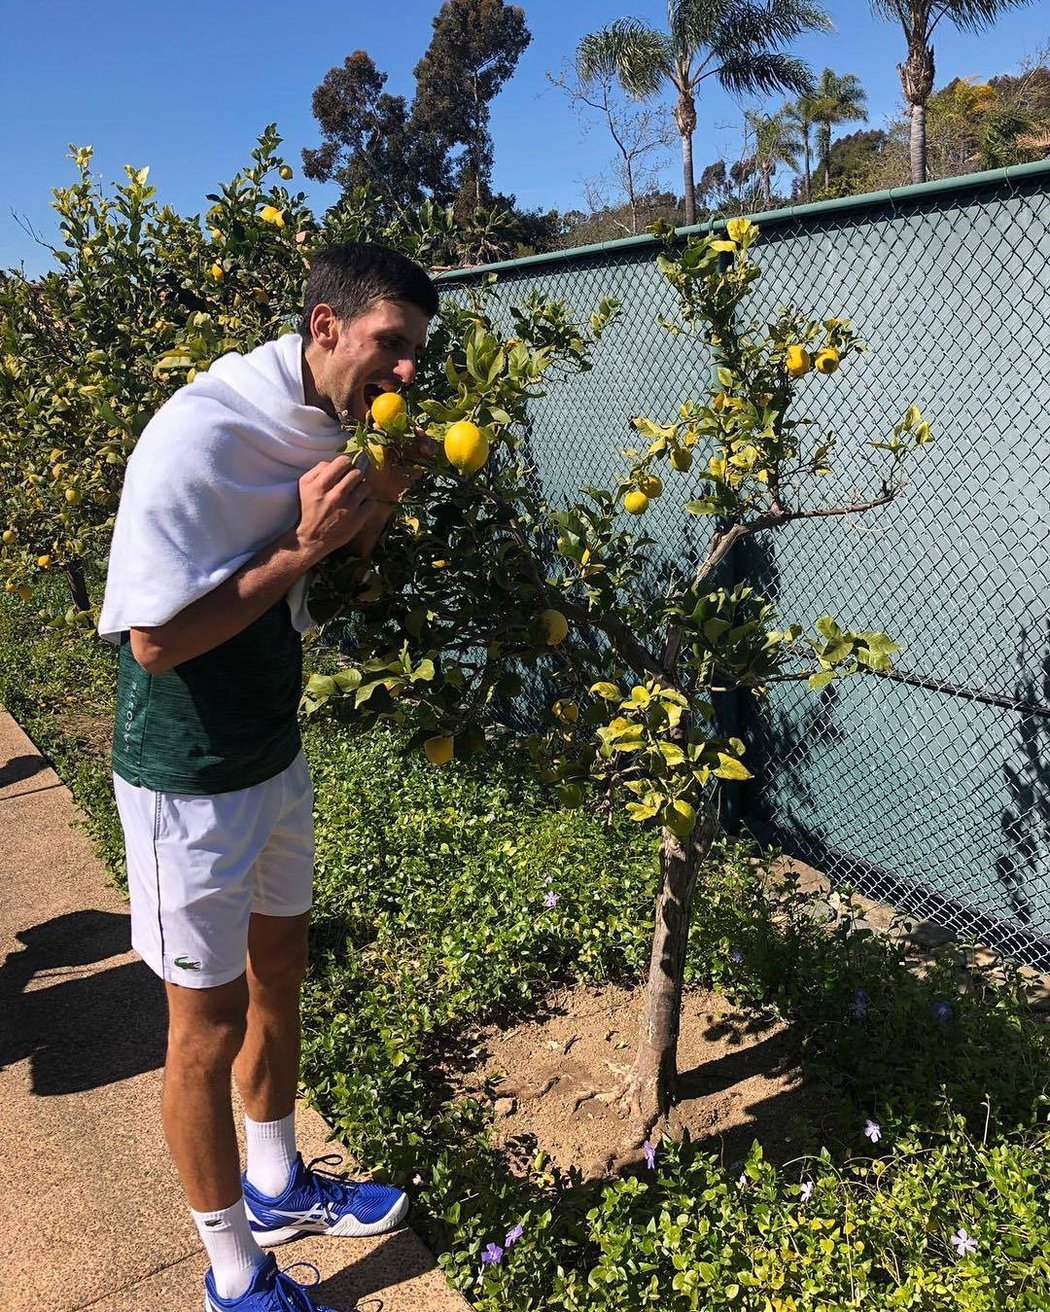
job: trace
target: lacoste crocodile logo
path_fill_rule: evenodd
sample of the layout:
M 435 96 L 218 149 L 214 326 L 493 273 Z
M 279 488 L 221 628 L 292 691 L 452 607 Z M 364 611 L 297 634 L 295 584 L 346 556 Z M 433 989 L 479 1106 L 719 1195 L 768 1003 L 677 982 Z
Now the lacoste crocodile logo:
M 197 960 L 192 960 L 183 955 L 174 958 L 173 965 L 178 968 L 193 971 L 201 971 L 201 962 Z

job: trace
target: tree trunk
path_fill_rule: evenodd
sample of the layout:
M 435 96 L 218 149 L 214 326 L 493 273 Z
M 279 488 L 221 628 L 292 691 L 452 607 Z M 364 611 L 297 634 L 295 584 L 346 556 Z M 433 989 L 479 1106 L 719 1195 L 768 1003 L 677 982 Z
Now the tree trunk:
M 692 96 L 687 93 L 682 93 L 675 107 L 674 114 L 677 126 L 682 140 L 685 217 L 686 226 L 693 226 L 696 222 L 695 190 L 692 141 L 697 122 L 695 106 Z
M 911 178 L 913 183 L 924 183 L 927 179 L 926 118 L 926 104 L 913 104 L 911 108 L 910 141 L 910 160 Z
M 74 606 L 79 611 L 85 611 L 89 609 L 91 604 L 82 567 L 76 562 L 71 562 L 65 568 L 64 572 Z
M 807 203 L 811 198 L 811 180 L 812 176 L 811 165 L 811 155 L 810 134 L 807 128 L 804 134 L 804 196 Z
M 933 47 L 924 43 L 919 43 L 909 49 L 907 61 L 898 67 L 905 99 L 911 107 L 910 142 L 910 157 L 912 183 L 925 183 L 927 176 L 926 145 L 926 104 L 932 92 L 935 78 L 935 64 Z
M 661 852 L 662 883 L 656 906 L 655 927 L 645 999 L 636 1058 L 623 1096 L 634 1125 L 634 1135 L 647 1134 L 659 1118 L 667 1114 L 674 1097 L 677 1078 L 677 1055 L 684 970 L 692 902 L 699 870 L 712 845 L 717 825 L 716 817 L 705 808 L 690 838 L 681 841 L 664 828 Z

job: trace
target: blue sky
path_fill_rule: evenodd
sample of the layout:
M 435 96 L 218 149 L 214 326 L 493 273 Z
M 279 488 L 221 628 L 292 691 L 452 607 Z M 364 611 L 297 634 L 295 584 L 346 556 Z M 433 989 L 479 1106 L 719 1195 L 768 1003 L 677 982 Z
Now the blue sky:
M 412 69 L 425 50 L 440 0 L 401 0 L 400 4 L 358 0 L 322 6 L 239 0 L 95 0 L 0 0 L 0 179 L 0 267 L 24 263 L 31 274 L 47 266 L 50 257 L 20 228 L 16 215 L 49 239 L 55 235 L 50 190 L 73 179 L 68 143 L 94 145 L 96 169 L 109 180 L 123 178 L 123 164 L 148 165 L 161 199 L 187 214 L 205 209 L 204 195 L 245 163 L 259 130 L 276 121 L 289 159 L 298 167 L 301 148 L 319 144 L 310 109 L 311 93 L 329 68 L 357 48 L 365 48 L 389 78 L 387 90 L 412 96 Z M 569 103 L 544 77 L 568 62 L 581 36 L 627 14 L 663 26 L 666 0 L 523 0 L 532 43 L 493 108 L 496 189 L 516 194 L 522 206 L 567 209 L 583 204 L 582 182 L 608 163 L 607 139 L 596 128 L 585 139 Z M 800 41 L 795 49 L 818 70 L 826 65 L 859 75 L 868 93 L 872 125 L 878 126 L 899 110 L 900 30 L 871 16 L 867 0 L 827 0 L 837 32 Z M 989 76 L 1009 70 L 1050 43 L 1050 0 L 1008 13 L 993 30 L 974 38 L 944 27 L 935 40 L 939 85 L 956 75 Z M 742 109 L 708 82 L 700 102 L 695 151 L 698 168 L 734 147 Z M 335 198 L 335 188 L 306 184 L 309 200 L 321 210 Z M 665 181 L 680 190 L 680 158 L 669 153 Z

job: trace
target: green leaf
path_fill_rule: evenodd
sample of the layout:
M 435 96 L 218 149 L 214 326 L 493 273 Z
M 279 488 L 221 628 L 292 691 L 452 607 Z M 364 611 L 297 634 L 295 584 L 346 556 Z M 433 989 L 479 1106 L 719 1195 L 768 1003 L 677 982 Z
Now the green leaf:
M 597 682 L 591 686 L 590 693 L 609 701 L 620 701 L 622 698 L 622 692 L 616 685 L 610 682 Z
M 735 757 L 722 752 L 718 752 L 719 766 L 714 770 L 714 774 L 720 778 L 732 780 L 745 780 L 753 777 L 751 773 L 743 763 Z
M 825 687 L 836 678 L 836 671 L 823 671 L 809 676 L 807 681 L 808 685 L 811 690 L 819 690 Z
M 719 506 L 712 500 L 709 499 L 705 500 L 694 500 L 687 502 L 684 508 L 687 513 L 698 516 L 714 515 L 719 513 Z

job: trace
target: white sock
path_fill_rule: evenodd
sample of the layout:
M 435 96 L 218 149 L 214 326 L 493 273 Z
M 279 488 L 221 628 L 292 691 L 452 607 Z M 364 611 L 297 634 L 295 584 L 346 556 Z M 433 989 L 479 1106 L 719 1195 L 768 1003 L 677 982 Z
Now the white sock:
M 265 1260 L 266 1256 L 252 1235 L 242 1196 L 231 1207 L 211 1212 L 191 1211 L 202 1242 L 210 1259 L 216 1291 L 220 1297 L 228 1299 L 238 1298 L 247 1291 L 256 1270 Z
M 275 1197 L 283 1193 L 289 1181 L 297 1154 L 295 1140 L 294 1110 L 278 1121 L 256 1122 L 245 1115 L 246 1156 L 246 1175 L 252 1186 L 266 1197 Z

